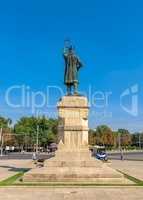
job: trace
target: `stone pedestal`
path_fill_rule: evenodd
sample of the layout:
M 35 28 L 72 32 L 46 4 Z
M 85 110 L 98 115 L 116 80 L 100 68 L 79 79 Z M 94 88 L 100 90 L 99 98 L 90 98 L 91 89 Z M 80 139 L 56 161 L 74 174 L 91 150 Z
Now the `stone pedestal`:
M 89 147 L 88 146 L 88 109 L 89 111 L 88 105 L 87 98 L 82 96 L 65 96 L 59 101 L 58 105 L 59 121 L 58 131 L 59 137 L 59 148 L 64 150 L 67 151 L 77 151 L 81 149 Z
M 120 173 L 113 169 L 109 167 L 104 163 L 92 157 L 90 153 L 88 147 L 88 112 L 89 110 L 87 98 L 82 96 L 64 96 L 58 103 L 59 125 L 58 127 L 59 141 L 58 151 L 56 152 L 56 156 L 50 159 L 45 161 L 45 164 L 43 168 L 37 168 L 33 169 L 26 173 L 23 179 L 26 182 L 39 182 L 62 183 L 96 183 L 125 183 L 128 181 Z

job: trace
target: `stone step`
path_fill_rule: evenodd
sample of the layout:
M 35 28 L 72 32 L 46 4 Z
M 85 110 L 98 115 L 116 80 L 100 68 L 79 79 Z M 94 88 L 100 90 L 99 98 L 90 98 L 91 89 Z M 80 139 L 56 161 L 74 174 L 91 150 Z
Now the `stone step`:
M 127 181 L 122 174 L 111 168 L 107 167 L 103 167 L 99 169 L 98 168 L 88 167 L 89 168 L 83 167 L 45 167 L 43 168 L 37 168 L 33 169 L 29 172 L 26 173 L 23 179 L 24 182 L 79 182 L 83 183 L 81 182 L 89 183 L 87 182 L 100 183 L 98 182 L 107 183 L 125 183 L 125 181 Z
M 102 164 L 94 161 L 89 160 L 91 161 L 80 161 L 82 160 L 78 161 L 69 161 L 61 160 L 57 161 L 57 160 L 54 161 L 55 160 L 47 162 L 43 165 L 46 167 L 71 167 L 69 166 L 76 167 L 92 167 L 101 168 L 102 166 Z

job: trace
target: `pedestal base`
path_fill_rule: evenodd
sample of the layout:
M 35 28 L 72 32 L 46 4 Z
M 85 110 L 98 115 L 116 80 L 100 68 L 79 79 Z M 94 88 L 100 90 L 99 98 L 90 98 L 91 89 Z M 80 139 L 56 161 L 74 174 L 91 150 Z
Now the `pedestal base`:
M 127 183 L 127 181 L 122 174 L 113 169 L 110 168 L 105 164 L 100 161 L 95 159 L 96 158 L 91 157 L 90 153 L 88 149 L 88 110 L 89 110 L 87 97 L 82 96 L 63 96 L 58 103 L 59 123 L 58 128 L 59 142 L 58 150 L 56 153 L 56 157 L 52 158 L 49 160 L 45 161 L 45 167 L 33 169 L 25 174 L 23 180 L 26 182 L 49 182 L 69 184 L 70 183 L 86 183 L 84 184 L 91 183 L 95 184 L 98 183 L 118 183 L 122 184 Z
M 130 182 L 126 179 L 125 179 L 123 175 L 115 170 L 107 166 L 107 164 L 95 159 L 95 158 L 91 157 L 87 149 L 82 151 L 78 152 L 74 152 L 58 151 L 56 157 L 55 157 L 45 161 L 45 166 L 42 168 L 36 168 L 31 170 L 24 175 L 23 180 L 25 182 L 39 182 L 54 183 L 59 184 L 57 183 L 72 184 L 76 183 L 85 184 L 96 184 L 100 183 L 107 184 L 126 184 Z

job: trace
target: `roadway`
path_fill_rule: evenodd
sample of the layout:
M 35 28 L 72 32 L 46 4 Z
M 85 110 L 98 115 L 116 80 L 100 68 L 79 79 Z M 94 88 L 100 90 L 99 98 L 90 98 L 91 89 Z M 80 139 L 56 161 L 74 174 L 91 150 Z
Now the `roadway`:
M 8 153 L 7 155 L 6 155 L 1 156 L 0 154 L 0 159 L 4 160 L 9 159 L 11 159 L 18 160 L 16 159 L 21 160 L 28 160 L 32 159 L 32 154 L 34 153 Z M 38 159 L 48 159 L 52 157 L 53 156 L 50 152 L 49 154 L 47 153 L 41 153 L 43 154 L 38 154 Z
M 123 155 L 123 159 L 126 160 L 133 160 L 137 161 L 137 160 L 139 161 L 143 161 L 143 151 L 141 152 L 124 152 Z M 121 158 L 121 154 L 119 153 L 108 153 L 108 159 L 115 160 L 120 160 Z
M 32 153 L 26 153 L 26 151 L 23 155 L 23 153 L 10 153 L 6 155 L 0 156 L 0 159 L 21 159 L 19 160 L 26 159 L 32 159 Z M 143 161 L 143 152 L 125 152 L 127 153 L 123 153 L 124 160 L 136 160 Z M 120 160 L 120 153 L 115 153 L 115 152 L 113 153 L 108 153 L 108 159 L 111 160 L 109 159 L 114 160 Z M 39 154 L 38 157 L 39 158 L 48 159 L 52 157 L 53 156 L 50 152 L 50 154 L 46 153 L 41 153 L 43 154 Z

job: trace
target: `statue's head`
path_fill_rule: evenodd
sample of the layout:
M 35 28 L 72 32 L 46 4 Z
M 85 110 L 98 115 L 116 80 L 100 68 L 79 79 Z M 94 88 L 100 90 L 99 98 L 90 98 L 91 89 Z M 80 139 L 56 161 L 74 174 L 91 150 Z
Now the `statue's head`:
M 74 54 L 74 50 L 72 44 L 69 48 L 69 52 L 70 54 Z

